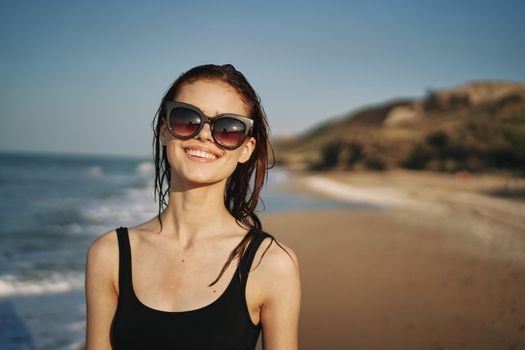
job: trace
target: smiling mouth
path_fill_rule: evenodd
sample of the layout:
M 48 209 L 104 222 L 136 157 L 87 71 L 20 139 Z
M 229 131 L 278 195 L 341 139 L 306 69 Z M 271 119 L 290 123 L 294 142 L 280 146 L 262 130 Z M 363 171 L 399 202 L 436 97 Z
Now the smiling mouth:
M 189 155 L 194 157 L 208 159 L 213 160 L 217 159 L 217 156 L 211 153 L 200 150 L 192 149 L 187 148 L 189 149 L 185 149 L 185 153 Z

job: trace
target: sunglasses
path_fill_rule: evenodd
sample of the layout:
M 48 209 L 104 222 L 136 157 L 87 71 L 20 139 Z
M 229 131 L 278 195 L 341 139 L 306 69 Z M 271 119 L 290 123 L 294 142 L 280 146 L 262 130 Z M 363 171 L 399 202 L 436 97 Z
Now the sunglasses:
M 221 146 L 228 149 L 236 149 L 245 141 L 254 121 L 247 117 L 230 113 L 224 113 L 212 118 L 208 117 L 198 108 L 190 104 L 180 102 L 166 101 L 164 106 L 166 111 L 166 121 L 169 131 L 174 137 L 182 139 L 189 139 L 195 137 L 203 128 L 205 123 L 209 123 L 212 136 L 215 142 Z

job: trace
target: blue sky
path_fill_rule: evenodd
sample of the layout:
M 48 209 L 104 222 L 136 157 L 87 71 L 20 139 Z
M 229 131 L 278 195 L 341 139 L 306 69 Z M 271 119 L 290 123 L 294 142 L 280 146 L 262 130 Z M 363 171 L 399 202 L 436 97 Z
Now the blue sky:
M 457 86 L 468 81 L 489 79 L 525 81 L 525 26 L 523 1 L 331 1 L 323 2 L 289 1 L 285 2 L 155 1 L 0 1 L 0 150 L 132 155 L 151 155 L 151 122 L 162 95 L 173 80 L 185 70 L 203 63 L 230 63 L 243 72 L 262 98 L 273 135 L 302 132 L 316 123 L 366 105 L 400 97 L 422 96 L 427 89 Z

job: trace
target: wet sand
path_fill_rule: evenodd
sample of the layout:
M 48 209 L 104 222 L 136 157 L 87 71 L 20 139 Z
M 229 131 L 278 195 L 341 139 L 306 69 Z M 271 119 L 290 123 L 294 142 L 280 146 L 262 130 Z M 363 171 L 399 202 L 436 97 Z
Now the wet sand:
M 525 202 L 490 196 L 484 192 L 509 185 L 508 179 L 497 177 L 465 179 L 461 177 L 394 172 L 390 173 L 351 174 L 337 173 L 322 176 L 307 174 L 297 175 L 282 185 L 285 189 L 326 197 L 365 201 L 386 205 L 386 209 L 337 209 L 279 213 L 263 216 L 264 227 L 293 248 L 300 261 L 303 293 L 300 326 L 300 349 L 525 349 Z M 522 187 L 523 181 L 517 180 L 509 186 Z M 312 182 L 312 176 L 322 181 Z

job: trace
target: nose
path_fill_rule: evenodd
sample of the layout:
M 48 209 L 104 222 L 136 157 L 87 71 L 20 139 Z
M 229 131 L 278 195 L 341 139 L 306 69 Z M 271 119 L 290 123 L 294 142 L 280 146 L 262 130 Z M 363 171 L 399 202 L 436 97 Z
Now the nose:
M 200 131 L 196 136 L 197 139 L 204 141 L 208 140 L 209 141 L 214 142 L 214 140 L 212 136 L 211 127 L 211 125 L 209 121 L 206 121 L 204 125 Z

